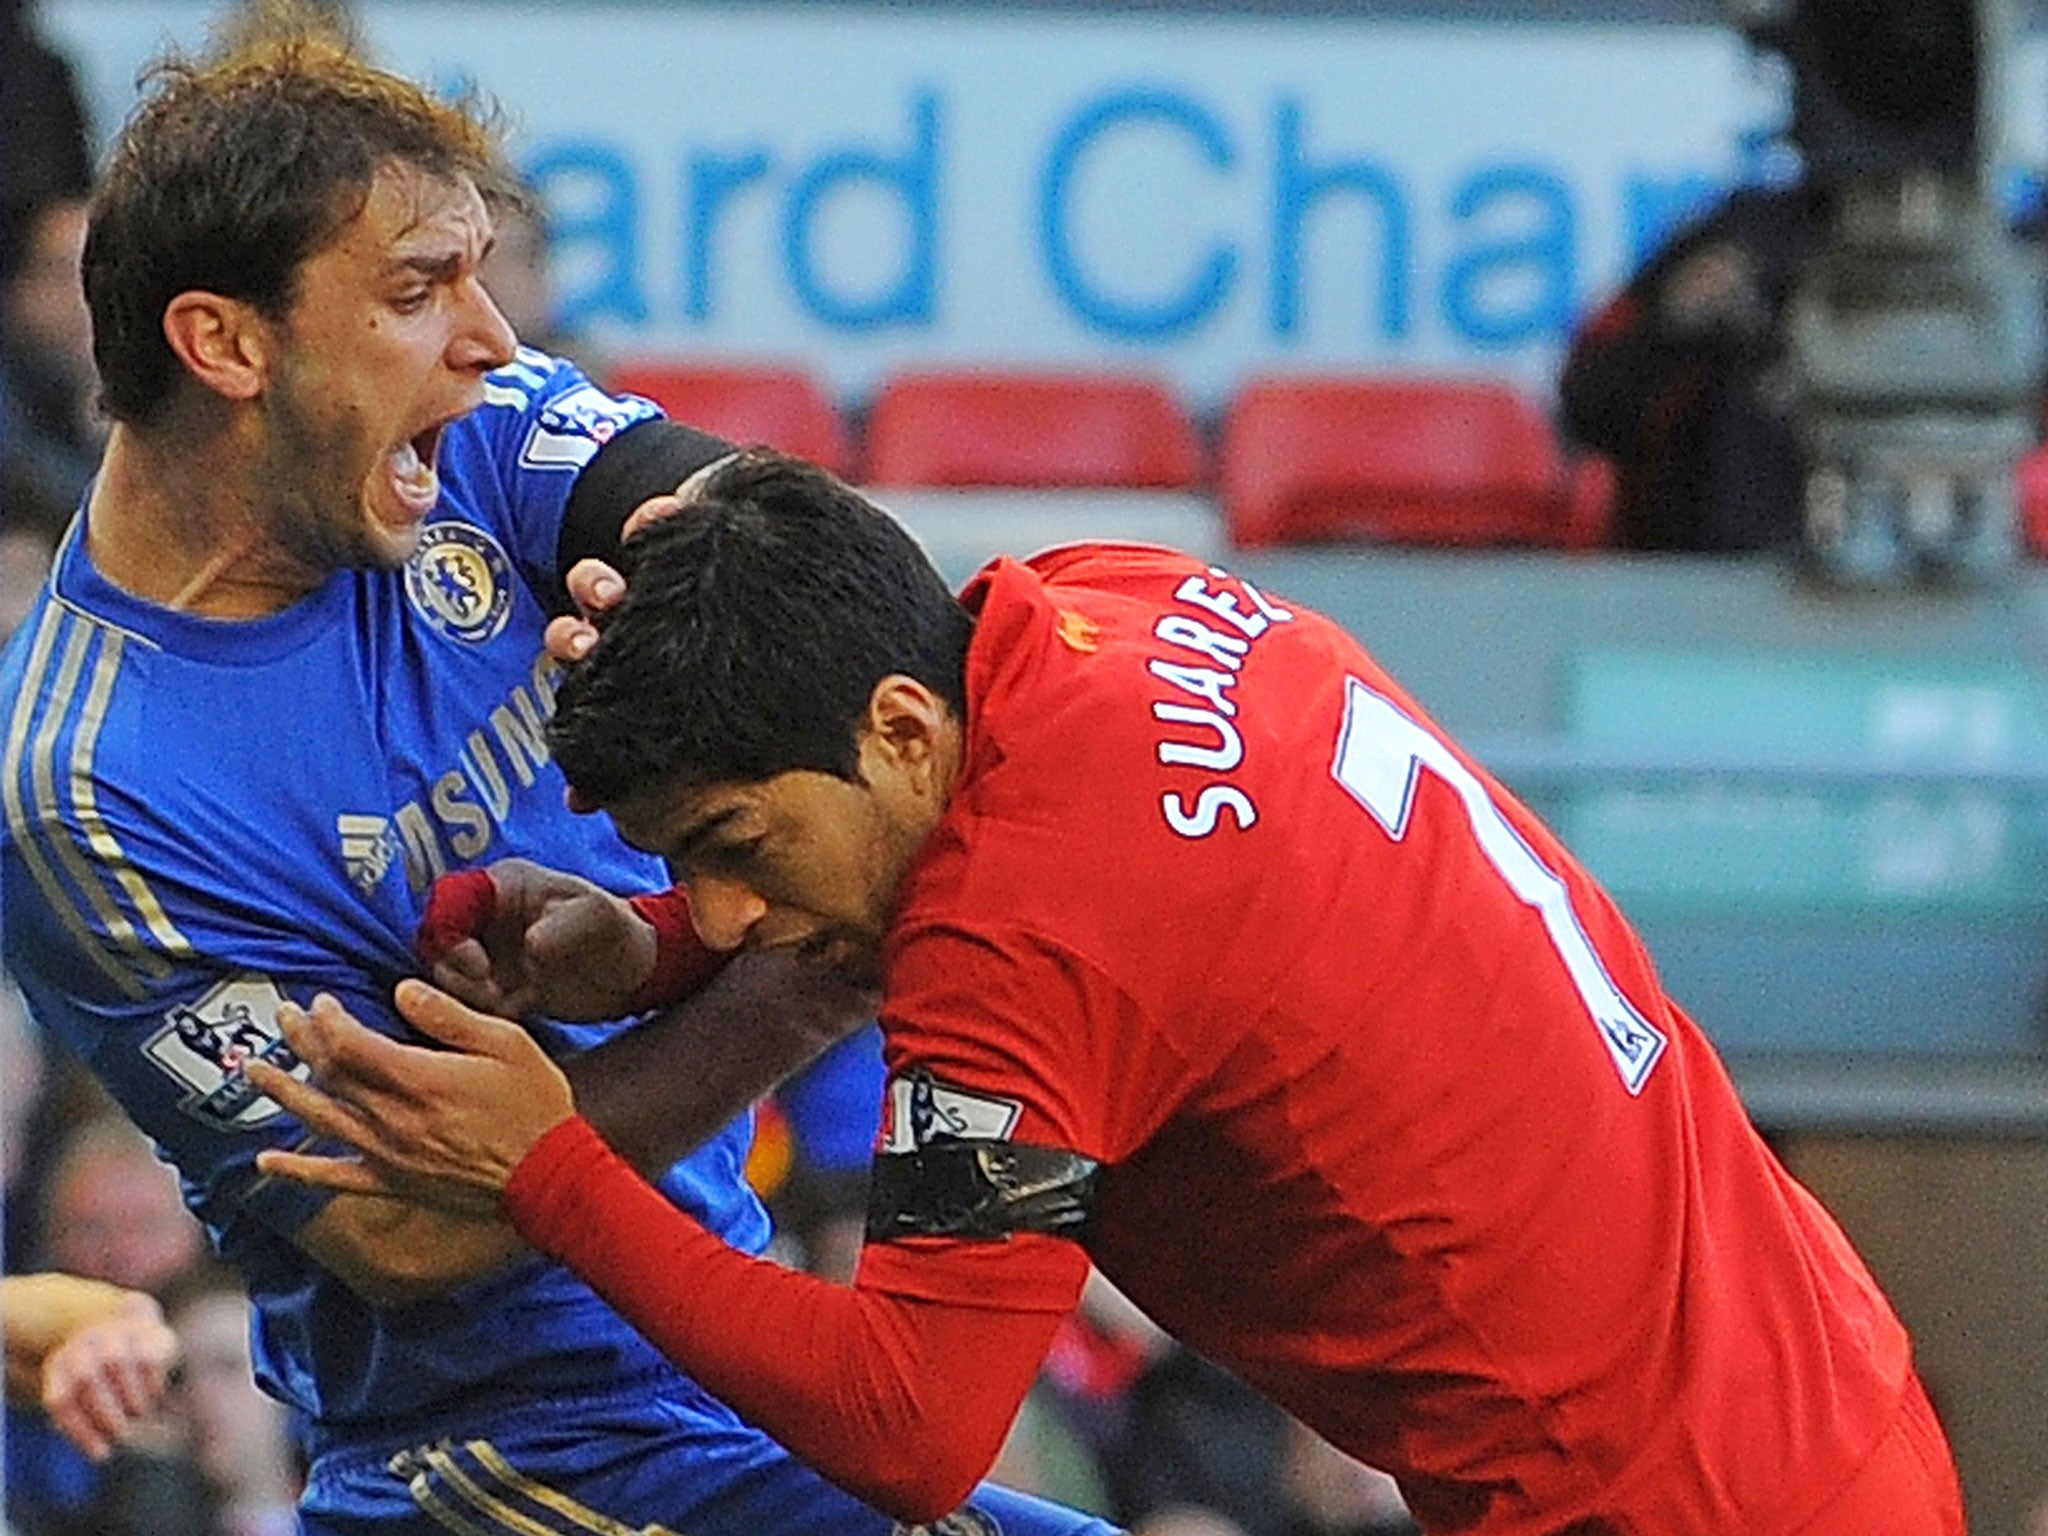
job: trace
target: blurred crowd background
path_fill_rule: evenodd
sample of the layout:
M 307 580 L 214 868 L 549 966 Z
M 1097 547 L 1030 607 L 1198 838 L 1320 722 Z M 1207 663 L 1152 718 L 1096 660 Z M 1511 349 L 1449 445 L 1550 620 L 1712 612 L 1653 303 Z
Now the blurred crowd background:
M 1262 583 L 1342 616 L 1609 878 L 1707 1027 L 1790 1165 L 1836 1209 L 1904 1311 L 1959 1452 L 1976 1528 L 1995 1536 L 2048 1533 L 2048 988 L 2048 720 L 2039 691 L 2048 638 L 2048 463 L 2040 449 L 2048 308 L 2038 237 L 2048 146 L 2048 19 L 2014 0 L 1577 0 L 1569 5 L 1336 3 L 523 5 L 387 0 L 357 6 L 384 64 L 505 101 L 534 205 L 504 212 L 487 282 L 522 338 L 727 435 L 798 450 L 877 488 L 958 578 L 989 554 L 1084 534 L 1152 538 L 1251 563 Z M 148 1144 L 0 984 L 0 1161 L 8 1273 L 53 1267 L 154 1293 L 183 1340 L 184 1368 L 162 1421 L 104 1465 L 89 1464 L 31 1412 L 6 1418 L 7 1521 L 20 1536 L 250 1536 L 293 1529 L 295 1426 L 250 1381 L 246 1306 Z M 217 5 L 0 1 L 0 632 L 19 620 L 89 481 L 102 435 L 77 272 L 93 164 L 152 48 L 197 38 Z M 1104 1285 L 1066 1325 L 995 1475 L 1164 1536 L 1388 1536 L 1410 1528 L 1393 1488 L 1159 1333 Z M 850 1274 L 882 1081 L 871 1034 L 848 1042 L 763 1107 L 751 1176 L 776 1213 L 787 1263 Z M 1017 208 L 997 209 L 1002 143 L 1039 137 L 1046 150 Z M 819 123 L 802 166 L 759 122 Z M 1428 157 L 1436 113 L 1455 116 L 1463 161 Z M 908 105 L 862 91 L 910 80 Z

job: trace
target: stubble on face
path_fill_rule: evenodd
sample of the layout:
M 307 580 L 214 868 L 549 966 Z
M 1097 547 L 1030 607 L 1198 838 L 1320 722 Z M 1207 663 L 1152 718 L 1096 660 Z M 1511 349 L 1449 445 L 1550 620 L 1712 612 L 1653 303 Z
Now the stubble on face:
M 407 540 L 374 537 L 363 507 L 364 465 L 375 461 L 375 448 L 347 415 L 328 421 L 307 402 L 311 391 L 302 368 L 287 355 L 275 387 L 265 397 L 267 432 L 260 482 L 266 533 L 284 558 L 319 580 L 344 569 L 395 569 L 405 564 L 417 546 L 418 530 Z

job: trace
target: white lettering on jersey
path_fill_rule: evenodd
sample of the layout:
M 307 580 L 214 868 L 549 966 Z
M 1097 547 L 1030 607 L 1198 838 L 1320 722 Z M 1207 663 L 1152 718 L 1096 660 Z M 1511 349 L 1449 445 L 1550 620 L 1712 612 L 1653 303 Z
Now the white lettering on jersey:
M 1232 811 L 1239 830 L 1247 830 L 1256 822 L 1257 812 L 1254 803 L 1241 789 L 1226 783 L 1211 783 L 1199 792 L 1193 810 L 1186 808 L 1181 792 L 1169 791 L 1162 797 L 1162 810 L 1169 825 L 1175 832 L 1190 839 L 1206 837 L 1216 829 L 1222 811 L 1227 808 Z
M 1223 633 L 1185 615 L 1169 614 L 1158 621 L 1154 628 L 1155 637 L 1198 653 L 1233 672 L 1239 670 L 1250 647 L 1250 641 Z
M 1175 599 L 1198 606 L 1238 628 L 1251 640 L 1259 638 L 1272 623 L 1291 621 L 1292 612 L 1273 604 L 1249 582 L 1239 578 L 1231 578 L 1219 568 L 1211 567 L 1208 574 L 1213 577 L 1233 580 L 1257 611 L 1250 614 L 1245 613 L 1231 592 L 1213 590 L 1203 577 L 1188 577 L 1175 592 Z
M 1354 677 L 1348 680 L 1346 710 L 1330 772 L 1395 842 L 1406 836 L 1420 773 L 1426 768 L 1454 789 L 1484 857 L 1521 902 L 1536 912 L 1630 1094 L 1639 1094 L 1668 1043 L 1667 1037 L 1619 992 L 1572 908 L 1568 888 L 1514 829 L 1479 779 L 1445 743 L 1391 701 Z
M 1158 739 L 1154 750 L 1160 765 L 1228 775 L 1242 764 L 1245 752 L 1243 736 L 1232 722 L 1239 709 L 1232 693 L 1251 648 L 1275 624 L 1292 621 L 1293 613 L 1270 602 L 1250 584 L 1212 567 L 1206 576 L 1189 576 L 1175 589 L 1174 600 L 1200 610 L 1204 617 L 1170 611 L 1155 621 L 1153 637 L 1174 648 L 1177 654 L 1148 658 L 1149 674 L 1200 705 L 1173 699 L 1154 699 L 1150 707 L 1154 718 L 1164 724 L 1188 728 Z M 1237 831 L 1249 830 L 1259 817 L 1248 791 L 1229 781 L 1213 779 L 1194 788 L 1166 787 L 1160 797 L 1161 812 L 1169 828 L 1179 836 L 1197 840 L 1215 833 L 1227 811 Z M 1201 657 L 1212 665 L 1191 665 L 1187 653 Z M 1228 628 L 1218 629 L 1210 620 L 1219 620 Z
M 1236 704 L 1228 697 L 1228 689 L 1237 681 L 1234 673 L 1205 668 L 1193 667 L 1154 658 L 1148 662 L 1148 668 L 1153 675 L 1187 692 L 1207 700 L 1215 710 L 1226 716 L 1236 715 Z
M 1162 740 L 1157 747 L 1158 760 L 1163 764 L 1193 765 L 1225 773 L 1235 769 L 1243 760 L 1243 738 L 1227 718 L 1215 711 L 1158 701 L 1152 705 L 1153 715 L 1161 721 L 1203 727 L 1217 737 L 1215 743 Z

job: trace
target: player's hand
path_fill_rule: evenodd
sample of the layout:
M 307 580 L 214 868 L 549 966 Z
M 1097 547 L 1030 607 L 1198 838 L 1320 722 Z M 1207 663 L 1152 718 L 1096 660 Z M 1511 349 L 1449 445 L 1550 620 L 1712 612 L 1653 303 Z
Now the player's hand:
M 588 558 L 577 562 L 567 574 L 566 585 L 579 614 L 552 619 L 545 631 L 545 646 L 550 656 L 565 665 L 581 659 L 596 642 L 603 618 L 624 597 L 625 583 L 618 570 L 603 560 Z M 652 497 L 638 504 L 622 526 L 620 537 L 622 543 L 657 521 L 677 513 L 685 504 L 680 485 L 677 491 Z
M 116 1315 L 76 1330 L 44 1359 L 40 1400 L 55 1426 L 92 1461 L 102 1459 L 153 1417 L 164 1396 L 180 1346 L 156 1302 L 146 1294 L 129 1292 Z
M 624 899 L 578 877 L 518 858 L 439 879 L 431 890 L 417 945 L 436 985 L 481 1012 L 519 1020 L 540 1016 L 590 1022 L 621 1017 L 654 970 L 657 952 L 656 930 Z
M 162 1396 L 178 1345 L 156 1302 L 147 1294 L 61 1272 L 6 1276 L 0 1283 L 0 1330 L 4 1330 L 8 1399 L 18 1403 L 42 1403 L 59 1429 L 89 1456 L 97 1460 L 150 1416 Z
M 467 1217 L 496 1217 L 510 1175 L 543 1135 L 575 1112 L 568 1079 L 519 1025 L 475 1011 L 425 982 L 407 980 L 395 989 L 397 1009 L 416 1029 L 449 1048 L 444 1051 L 404 1044 L 366 1029 L 333 997 L 322 993 L 307 1011 L 286 1003 L 277 1017 L 291 1049 L 314 1070 L 319 1086 L 303 1083 L 261 1061 L 247 1064 L 250 1081 L 315 1133 L 353 1146 L 360 1157 L 333 1157 L 271 1149 L 258 1155 L 262 1172 L 344 1192 L 395 1197 Z
M 596 643 L 602 618 L 622 600 L 626 589 L 623 577 L 615 568 L 600 559 L 588 558 L 576 562 L 566 577 L 567 588 L 579 611 L 577 615 L 556 617 L 549 622 L 544 633 L 545 649 L 553 659 L 565 665 L 580 661 Z

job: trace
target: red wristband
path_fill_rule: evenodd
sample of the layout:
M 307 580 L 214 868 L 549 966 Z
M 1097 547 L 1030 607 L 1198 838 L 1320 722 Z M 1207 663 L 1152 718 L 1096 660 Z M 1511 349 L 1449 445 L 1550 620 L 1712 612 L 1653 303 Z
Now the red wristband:
M 430 889 L 427 904 L 416 934 L 416 950 L 430 969 L 458 944 L 481 935 L 494 918 L 496 906 L 496 887 L 487 870 L 475 868 L 439 877 Z
M 628 1012 L 642 1012 L 671 1003 L 697 990 L 721 970 L 732 952 L 710 950 L 702 944 L 691 921 L 688 897 L 682 886 L 630 898 L 630 906 L 655 929 L 657 946 L 653 971 L 628 1004 Z

